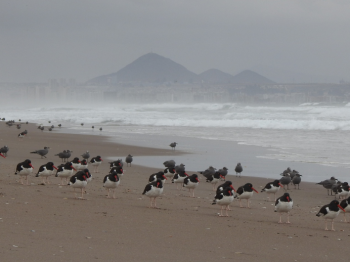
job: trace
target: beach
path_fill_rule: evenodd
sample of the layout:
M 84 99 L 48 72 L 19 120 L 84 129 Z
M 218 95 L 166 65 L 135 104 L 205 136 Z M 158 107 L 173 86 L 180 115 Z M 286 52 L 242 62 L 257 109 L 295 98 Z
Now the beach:
M 190 198 L 187 191 L 177 191 L 176 186 L 168 181 L 165 185 L 163 196 L 157 200 L 158 209 L 149 209 L 149 198 L 141 195 L 151 173 L 165 169 L 160 161 L 158 169 L 138 165 L 137 157 L 163 156 L 167 160 L 187 154 L 185 151 L 112 143 L 110 138 L 104 136 L 71 134 L 38 130 L 35 124 L 22 125 L 22 129 L 28 129 L 28 136 L 21 139 L 17 137 L 19 130 L 14 126 L 10 128 L 0 122 L 0 146 L 8 145 L 10 150 L 6 159 L 0 158 L 1 181 L 0 186 L 0 224 L 2 233 L 0 237 L 0 250 L 2 261 L 111 261 L 117 259 L 127 261 L 215 261 L 221 260 L 252 261 L 347 261 L 346 244 L 350 237 L 350 223 L 344 223 L 342 213 L 335 221 L 335 232 L 324 230 L 324 220 L 315 216 L 321 207 L 333 200 L 335 196 L 327 196 L 327 192 L 322 186 L 311 183 L 302 182 L 298 191 L 291 186 L 289 192 L 294 202 L 290 217 L 291 224 L 278 224 L 279 216 L 274 210 L 274 202 L 267 201 L 267 193 L 259 193 L 272 178 L 248 177 L 243 174 L 242 178 L 228 176 L 236 189 L 249 181 L 259 192 L 251 198 L 251 209 L 239 207 L 239 201 L 235 200 L 231 206 L 230 217 L 219 217 L 220 206 L 211 204 L 215 195 L 210 184 L 200 175 L 200 183 L 195 192 L 195 198 Z M 60 179 L 51 176 L 51 185 L 40 185 L 41 179 L 32 174 L 29 179 L 30 185 L 26 186 L 20 184 L 14 172 L 16 164 L 30 158 L 36 174 L 39 167 L 49 161 L 59 165 L 62 161 L 54 155 L 68 148 L 73 151 L 72 157 L 82 155 L 87 149 L 93 157 L 99 155 L 105 160 L 99 169 L 101 173 L 92 173 L 93 181 L 87 185 L 87 200 L 74 199 L 73 189 L 68 186 L 59 186 Z M 102 186 L 102 179 L 109 172 L 108 158 L 124 158 L 129 154 L 134 156 L 132 167 L 124 167 L 125 174 L 121 179 L 121 185 L 117 188 L 116 199 L 106 199 L 106 191 Z M 39 155 L 28 153 L 45 146 L 51 147 L 46 159 L 41 159 Z M 281 189 L 277 194 L 278 198 L 285 191 Z M 212 164 L 205 161 L 202 166 L 208 166 Z M 190 175 L 195 172 L 187 171 Z M 282 219 L 286 221 L 285 214 Z

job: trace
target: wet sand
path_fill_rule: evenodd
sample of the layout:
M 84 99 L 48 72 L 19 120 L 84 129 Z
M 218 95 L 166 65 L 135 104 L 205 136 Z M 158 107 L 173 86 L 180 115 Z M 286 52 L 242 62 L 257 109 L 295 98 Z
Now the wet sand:
M 175 184 L 166 183 L 163 196 L 157 200 L 158 209 L 148 209 L 149 199 L 141 195 L 150 175 L 164 168 L 161 162 L 158 169 L 137 166 L 137 156 L 164 156 L 171 160 L 173 156 L 180 156 L 185 153 L 177 150 L 150 148 L 111 143 L 109 137 L 97 136 L 66 134 L 38 130 L 35 125 L 23 125 L 21 130 L 28 129 L 28 136 L 22 139 L 17 137 L 20 131 L 14 127 L 8 128 L 3 121 L 0 125 L 0 147 L 8 145 L 10 150 L 6 159 L 0 158 L 0 225 L 1 229 L 0 250 L 2 261 L 111 261 L 116 259 L 127 261 L 222 261 L 228 260 L 245 261 L 348 261 L 347 243 L 350 239 L 350 224 L 342 222 L 343 218 L 341 213 L 335 222 L 335 232 L 324 231 L 324 220 L 315 216 L 321 206 L 330 202 L 334 197 L 328 196 L 324 187 L 303 181 L 298 191 L 291 186 L 289 192 L 294 201 L 294 206 L 290 218 L 291 224 L 278 224 L 279 216 L 274 210 L 274 202 L 267 201 L 266 193 L 255 194 L 251 200 L 251 209 L 239 208 L 239 202 L 235 200 L 229 212 L 230 217 L 218 217 L 219 206 L 211 205 L 214 195 L 210 185 L 200 176 L 201 183 L 195 191 L 196 198 L 189 198 L 187 191 L 177 191 Z M 52 176 L 50 185 L 40 185 L 41 179 L 30 175 L 29 186 L 20 185 L 14 171 L 17 163 L 29 158 L 37 171 L 39 166 L 49 161 L 59 165 L 62 161 L 55 155 L 65 149 L 73 150 L 72 157 L 79 156 L 88 149 L 92 156 L 100 155 L 104 158 L 118 156 L 124 160 L 126 155 L 131 154 L 135 157 L 132 167 L 124 167 L 125 173 L 116 193 L 116 199 L 107 199 L 102 183 L 103 177 L 109 172 L 109 166 L 105 161 L 100 167 L 100 173 L 92 173 L 94 179 L 87 187 L 87 200 L 74 199 L 73 189 L 68 186 L 59 186 L 60 180 Z M 271 179 L 245 177 L 243 171 L 243 177 L 227 176 L 236 188 L 250 181 L 259 192 Z M 51 147 L 46 160 L 37 155 L 28 153 L 45 146 Z M 283 190 L 279 190 L 278 196 L 283 195 Z

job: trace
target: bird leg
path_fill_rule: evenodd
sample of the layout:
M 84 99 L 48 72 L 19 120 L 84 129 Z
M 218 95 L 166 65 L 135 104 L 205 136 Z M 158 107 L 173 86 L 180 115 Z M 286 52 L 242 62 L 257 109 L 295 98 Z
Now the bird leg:
M 226 217 L 228 217 L 228 213 L 229 205 L 227 205 L 226 208 Z
M 157 209 L 159 208 L 156 206 L 156 197 L 154 197 L 154 208 Z
M 74 187 L 74 191 L 75 199 L 77 199 L 76 191 Z
M 344 222 L 347 222 L 346 217 L 346 213 L 344 211 L 343 215 L 344 213 Z
M 250 208 L 249 203 L 250 202 L 248 198 L 247 200 L 247 207 Z
M 330 230 L 335 231 L 334 226 L 334 219 L 332 219 L 332 229 Z
M 107 198 L 109 198 L 110 189 L 108 188 L 106 188 L 106 189 L 108 193 Z
M 290 223 L 289 218 L 289 212 L 287 212 L 287 222 L 285 222 L 289 224 Z
M 239 199 L 240 207 L 243 208 L 242 204 L 241 203 L 241 199 Z
M 28 174 L 26 177 L 27 185 L 29 185 Z
M 279 213 L 280 215 L 280 219 L 278 223 L 282 224 L 280 223 L 282 223 L 282 218 L 281 220 L 282 215 L 283 214 Z
M 84 200 L 85 199 L 83 195 L 84 194 L 84 190 L 85 189 L 81 188 L 81 199 Z
M 221 206 L 220 215 L 218 216 L 223 217 L 223 213 L 222 215 L 223 210 L 223 206 Z
M 113 199 L 117 198 L 115 196 L 115 191 L 117 190 L 113 189 Z

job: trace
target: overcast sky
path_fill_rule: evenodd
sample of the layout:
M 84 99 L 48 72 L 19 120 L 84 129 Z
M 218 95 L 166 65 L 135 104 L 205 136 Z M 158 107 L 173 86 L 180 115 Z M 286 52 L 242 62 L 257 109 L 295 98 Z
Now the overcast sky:
M 153 52 L 169 58 L 196 73 L 200 73 L 211 68 L 216 68 L 231 74 L 235 74 L 245 69 L 265 68 L 295 72 L 324 77 L 338 76 L 350 81 L 350 0 L 344 0 L 208 0 L 18 0 L 0 0 L 0 82 L 45 82 L 51 78 L 74 78 L 78 81 L 83 82 L 100 75 L 116 72 L 142 55 Z

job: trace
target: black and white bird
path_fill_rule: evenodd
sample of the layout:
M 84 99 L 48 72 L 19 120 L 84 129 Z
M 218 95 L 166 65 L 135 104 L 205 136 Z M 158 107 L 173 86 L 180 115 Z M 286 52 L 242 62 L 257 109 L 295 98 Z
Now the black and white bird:
M 173 149 L 171 150 L 175 150 L 176 145 L 179 143 L 175 142 L 172 142 L 169 146 Z
M 117 172 L 116 173 L 118 174 L 119 178 L 124 175 L 124 172 L 122 167 L 120 166 L 116 166 L 118 167 L 112 167 L 114 168 L 110 169 L 109 173 Z
M 81 197 L 78 199 L 85 199 L 84 196 L 85 188 L 87 185 L 87 178 L 89 174 L 89 171 L 86 169 L 82 171 L 79 171 L 74 175 L 70 178 L 70 182 L 67 184 L 74 188 L 75 199 L 77 197 L 75 189 L 80 187 L 81 191 Z
M 344 215 L 344 222 L 347 222 L 346 217 L 346 213 L 349 213 L 350 211 L 350 197 L 347 197 L 349 198 L 345 199 L 340 202 L 340 206 L 345 210 Z
M 188 188 L 189 190 L 189 195 L 190 197 L 194 197 L 194 189 L 197 187 L 199 183 L 198 176 L 197 174 L 192 174 L 192 175 L 185 178 L 183 183 L 183 187 Z M 192 195 L 191 193 L 192 191 Z
M 221 192 L 217 193 L 213 201 L 212 205 L 217 204 L 219 204 L 221 207 L 220 215 L 218 215 L 222 217 L 224 216 L 228 217 L 228 215 L 229 205 L 233 202 L 234 198 L 233 190 L 231 187 L 227 187 Z M 223 209 L 227 210 L 225 215 L 223 215 Z
M 164 172 L 164 174 L 167 178 L 172 179 L 174 177 L 175 173 L 175 168 L 173 167 L 168 167 L 166 168 L 165 168 L 163 172 Z
M 279 223 L 282 223 L 282 213 L 287 213 L 287 222 L 285 223 L 290 223 L 289 218 L 289 213 L 290 211 L 293 207 L 293 201 L 289 194 L 290 193 L 284 193 L 284 195 L 278 198 L 277 199 L 275 203 L 275 212 L 277 212 L 280 214 L 280 218 Z
M 218 170 L 218 172 L 219 172 L 221 176 L 223 176 L 224 181 L 226 176 L 227 176 L 228 172 L 228 168 L 224 167 Z
M 234 187 L 233 186 L 231 181 L 227 180 L 228 181 L 224 181 L 226 182 L 218 186 L 216 190 L 216 194 L 220 193 L 221 192 L 227 187 L 229 187 L 235 191 Z
M 276 201 L 276 194 L 282 186 L 279 180 L 275 180 L 275 181 L 265 184 L 267 185 L 260 191 L 262 192 L 266 192 L 268 195 L 268 199 L 270 200 L 269 194 L 274 194 L 274 201 Z
M 179 189 L 179 185 L 181 185 L 185 182 L 184 181 L 186 177 L 187 179 L 188 175 L 187 173 L 183 171 L 183 172 L 176 173 L 171 181 L 173 181 L 171 182 L 177 184 L 177 189 Z
M 215 174 L 206 177 L 206 182 L 207 182 L 212 184 L 212 190 L 215 191 L 217 190 L 215 189 L 217 184 L 220 180 L 220 178 L 225 178 L 218 172 L 213 173 Z
M 334 188 L 333 193 L 334 191 L 337 197 L 338 194 L 339 199 L 346 199 L 349 195 L 350 191 L 349 190 L 350 188 L 348 183 L 346 182 L 342 183 L 339 184 L 339 185 Z
M 18 135 L 18 138 L 24 138 L 26 135 L 26 133 L 22 132 Z
M 86 159 L 84 159 L 79 163 L 81 164 L 77 166 L 77 170 L 83 170 L 88 168 L 88 163 Z
M 93 167 L 94 167 L 94 171 L 95 173 L 99 173 L 98 168 L 101 164 L 103 160 L 102 160 L 101 156 L 97 156 L 92 158 L 91 158 L 90 162 Z
M 42 159 L 43 157 L 47 158 L 46 155 L 48 154 L 50 147 L 44 147 L 44 149 L 36 150 L 32 152 L 29 153 L 33 154 L 37 154 L 41 156 Z
M 246 183 L 246 184 L 238 188 L 236 192 L 235 198 L 239 199 L 240 201 L 240 205 L 241 209 L 243 207 L 241 203 L 242 198 L 247 200 L 247 207 L 250 208 L 249 201 L 250 203 L 249 199 L 253 196 L 253 192 L 254 190 L 257 194 L 258 192 L 252 187 L 254 186 L 250 183 Z
M 34 168 L 31 163 L 31 160 L 27 159 L 25 161 L 18 164 L 17 164 L 15 172 L 15 175 L 20 175 L 20 183 L 23 184 L 23 178 L 24 176 L 27 182 L 27 186 L 29 184 L 28 177 L 33 171 Z
M 340 209 L 344 211 L 345 213 L 345 210 L 340 206 L 338 201 L 337 200 L 333 200 L 330 204 L 326 205 L 324 205 L 316 215 L 316 216 L 325 218 L 325 230 L 328 230 L 327 225 L 328 224 L 328 220 L 332 220 L 331 225 L 332 223 L 332 227 L 331 230 L 334 231 L 335 231 L 334 226 L 334 219 L 339 215 Z
M 80 156 L 84 157 L 82 158 L 85 159 L 88 161 L 90 157 L 90 155 L 89 151 L 87 151 Z
M 322 185 L 325 189 L 326 187 L 327 191 L 327 192 L 329 196 L 329 189 L 331 193 L 332 196 L 332 190 L 331 190 L 333 185 L 337 182 L 337 179 L 335 177 L 331 177 L 330 179 L 322 181 L 316 184 Z
M 81 162 L 78 157 L 75 157 L 71 162 L 73 166 L 76 170 L 80 170 Z
M 147 184 L 142 194 L 145 195 L 150 198 L 150 207 L 148 208 L 157 208 L 156 203 L 156 198 L 160 196 L 163 192 L 163 185 L 161 181 L 159 180 L 156 181 L 148 184 Z
M 236 176 L 239 175 L 240 178 L 241 176 L 242 171 L 243 173 L 243 168 L 241 164 L 242 163 L 238 163 L 235 168 Z
M 107 162 L 110 164 L 110 168 L 116 167 L 119 166 L 123 167 L 123 163 L 122 159 L 118 159 L 118 160 L 111 162 Z
M 54 170 L 58 170 L 58 168 L 54 166 L 54 163 L 52 162 L 48 162 L 47 164 L 41 165 L 36 175 L 36 177 L 42 177 L 42 185 L 49 184 L 50 184 L 49 179 L 49 178 L 52 174 L 53 176 Z M 45 181 L 46 179 L 46 183 Z
M 1 153 L 5 156 L 7 156 L 7 152 L 9 151 L 9 147 L 6 145 L 1 148 L 0 149 L 0 153 Z
M 154 181 L 160 180 L 163 184 L 166 179 L 167 181 L 167 179 L 164 174 L 164 172 L 160 171 L 159 172 L 152 174 L 149 178 L 149 183 L 156 182 Z
M 133 160 L 133 156 L 129 154 L 128 155 L 125 159 L 125 162 L 127 163 L 127 167 L 129 164 L 131 168 L 131 164 Z
M 114 172 L 110 173 L 104 177 L 103 182 L 103 187 L 105 187 L 108 193 L 107 198 L 109 198 L 110 190 L 114 191 L 113 192 L 113 198 L 115 198 L 115 189 L 119 186 L 120 182 L 119 176 L 118 176 L 117 172 L 113 171 Z
M 68 178 L 72 176 L 73 174 L 73 170 L 76 171 L 76 170 L 73 166 L 71 162 L 67 162 L 67 163 L 59 165 L 55 176 L 61 178 L 61 184 L 59 185 L 64 185 L 63 183 L 63 179 L 67 180 L 66 181 L 65 185 L 67 185 Z

